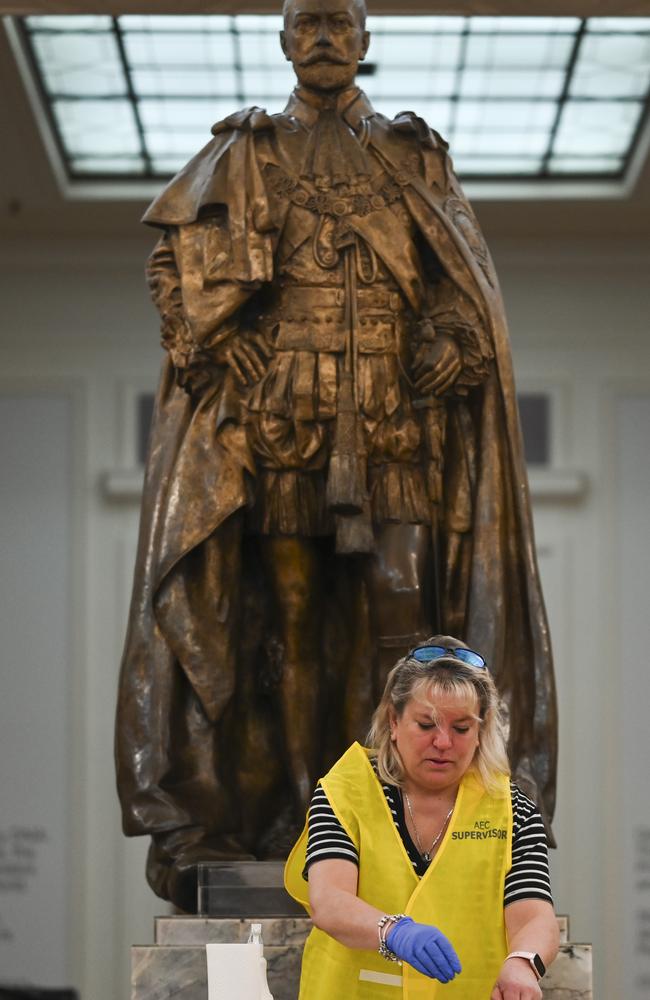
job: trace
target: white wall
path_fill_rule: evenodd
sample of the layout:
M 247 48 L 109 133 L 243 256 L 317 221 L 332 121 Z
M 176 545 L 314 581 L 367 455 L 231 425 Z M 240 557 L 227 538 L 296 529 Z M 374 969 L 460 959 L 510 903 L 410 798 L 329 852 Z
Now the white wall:
M 137 508 L 108 505 L 102 497 L 101 478 L 105 470 L 124 464 L 126 402 L 131 384 L 154 387 L 160 359 L 157 321 L 143 285 L 143 263 L 149 240 L 130 248 L 121 242 L 94 246 L 75 243 L 39 244 L 16 242 L 2 258 L 4 315 L 0 364 L 3 385 L 28 393 L 64 391 L 74 386 L 73 413 L 76 475 L 74 482 L 76 510 L 71 558 L 76 573 L 72 615 L 76 631 L 75 668 L 81 679 L 82 698 L 72 689 L 67 692 L 73 715 L 68 761 L 75 778 L 59 794 L 66 795 L 71 827 L 78 833 L 71 869 L 73 905 L 70 916 L 67 982 L 80 988 L 83 1000 L 127 1000 L 130 943 L 151 941 L 153 914 L 166 911 L 166 905 L 153 896 L 144 879 L 145 841 L 126 841 L 121 834 L 112 758 L 115 697 L 138 521 Z M 2 673 L 10 671 L 20 641 L 11 629 L 3 636 Z M 43 698 L 34 677 L 25 672 L 24 683 L 36 700 Z M 5 962 L 0 940 L 0 980 L 17 975 Z M 51 986 L 63 983 L 58 972 Z M 62 920 L 49 906 L 50 918 Z M 45 740 L 40 752 L 49 753 Z M 48 900 L 33 901 L 42 907 Z
M 613 800 L 625 822 L 619 833 L 626 863 L 621 873 L 626 901 L 623 913 L 624 971 L 622 990 L 625 996 L 647 997 L 650 990 L 650 799 L 648 795 L 648 706 L 650 702 L 650 672 L 641 668 L 636 671 L 624 671 L 620 680 L 621 692 L 617 722 L 623 757 L 629 764 Z M 648 507 L 637 498 L 650 496 L 650 464 L 648 460 L 648 441 L 650 437 L 650 390 L 642 385 L 616 400 L 614 413 L 617 450 L 616 472 L 620 496 L 612 540 L 618 554 L 615 567 L 618 596 L 618 624 L 615 662 L 638 656 L 642 663 L 650 638 L 648 599 L 650 592 L 650 568 L 647 545 L 638 545 L 638 538 L 649 539 Z
M 536 503 L 536 529 L 556 656 L 561 722 L 559 803 L 555 827 L 559 845 L 553 863 L 558 911 L 571 913 L 573 938 L 596 944 L 597 996 L 619 995 L 624 947 L 619 916 L 627 904 L 622 876 L 631 863 L 619 832 L 624 802 L 619 791 L 624 746 L 620 740 L 621 672 L 628 687 L 645 668 L 643 656 L 620 655 L 621 604 L 615 538 L 631 541 L 615 478 L 626 424 L 619 419 L 621 399 L 650 390 L 648 269 L 650 254 L 642 244 L 621 240 L 614 246 L 540 243 L 493 244 L 510 316 L 519 386 L 552 390 L 558 417 L 553 436 L 557 466 L 587 475 L 586 494 Z M 3 323 L 0 338 L 0 368 L 4 387 L 19 386 L 22 392 L 70 392 L 74 454 L 72 481 L 73 525 L 70 558 L 74 690 L 68 691 L 71 726 L 67 782 L 61 790 L 76 830 L 71 912 L 67 921 L 70 946 L 65 973 L 86 1000 L 128 1000 L 129 944 L 151 940 L 151 916 L 165 908 L 145 887 L 143 842 L 127 842 L 121 835 L 112 764 L 113 711 L 137 525 L 137 507 L 105 498 L 101 484 L 105 471 L 131 465 L 129 407 L 134 388 L 154 387 L 160 359 L 156 316 L 148 301 L 141 271 L 148 244 L 146 237 L 129 242 L 19 241 L 0 255 L 3 284 Z M 3 673 L 9 670 L 19 641 L 9 628 L 0 653 Z M 631 487 L 625 494 L 626 506 L 646 503 Z M 634 543 L 650 556 L 647 536 Z M 25 671 L 25 686 L 34 685 L 34 677 Z
M 70 895 L 71 856 L 69 848 L 74 839 L 74 817 L 66 807 L 71 779 L 69 738 L 76 690 L 71 629 L 73 503 L 71 399 L 67 390 L 19 392 L 14 388 L 0 395 L 0 468 L 6 471 L 0 480 L 0 548 L 4 570 L 0 576 L 0 635 L 9 638 L 9 649 L 5 649 L 0 719 L 2 750 L 0 754 L 0 786 L 3 790 L 0 814 L 0 916 L 2 980 L 22 981 L 30 977 L 65 983 Z M 33 939 L 43 942 L 35 952 Z
M 620 455 L 634 445 L 640 457 L 639 436 L 629 441 L 630 424 L 621 426 L 619 410 L 631 396 L 650 393 L 650 291 L 647 280 L 649 257 L 645 243 L 620 241 L 604 245 L 543 245 L 523 253 L 513 245 L 496 249 L 509 311 L 518 384 L 554 386 L 561 419 L 555 431 L 559 465 L 586 472 L 589 484 L 584 500 L 535 506 L 536 530 L 555 653 L 560 707 L 560 777 L 556 830 L 559 846 L 553 865 L 557 909 L 570 913 L 572 936 L 577 941 L 594 940 L 597 997 L 621 995 L 628 1000 L 640 1000 L 648 994 L 628 977 L 624 990 L 624 961 L 643 961 L 631 953 L 626 935 L 635 919 L 638 901 L 630 890 L 632 858 L 627 849 L 630 797 L 622 797 L 624 777 L 650 756 L 650 734 L 636 726 L 642 742 L 634 743 L 625 735 L 632 720 L 624 717 L 624 692 L 643 688 L 639 681 L 645 674 L 644 658 L 625 654 L 621 635 L 631 587 L 641 585 L 641 579 L 622 587 L 621 545 L 637 551 L 639 564 L 649 565 L 650 530 L 643 531 L 647 494 L 634 486 L 621 490 Z M 648 588 L 636 590 L 636 629 L 630 640 L 642 651 L 648 628 L 642 609 Z M 647 781 L 637 794 L 647 798 Z

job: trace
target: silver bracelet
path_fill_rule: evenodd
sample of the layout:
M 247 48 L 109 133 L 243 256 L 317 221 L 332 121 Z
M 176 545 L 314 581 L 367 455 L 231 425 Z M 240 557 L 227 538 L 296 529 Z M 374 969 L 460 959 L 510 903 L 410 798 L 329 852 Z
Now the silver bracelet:
M 401 963 L 400 959 L 388 946 L 385 939 L 388 929 L 388 925 L 393 924 L 397 922 L 406 916 L 405 914 L 396 914 L 390 915 L 386 914 L 379 919 L 378 924 L 378 936 L 379 944 L 378 951 L 381 956 L 390 961 Z

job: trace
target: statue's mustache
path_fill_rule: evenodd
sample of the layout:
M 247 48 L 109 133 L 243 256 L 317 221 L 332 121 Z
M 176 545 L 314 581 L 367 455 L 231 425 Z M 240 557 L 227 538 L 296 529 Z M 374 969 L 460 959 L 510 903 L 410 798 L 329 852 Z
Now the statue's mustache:
M 343 58 L 319 52 L 303 60 L 298 64 L 302 67 L 308 66 L 319 63 L 326 63 L 338 65 L 348 65 L 349 61 Z

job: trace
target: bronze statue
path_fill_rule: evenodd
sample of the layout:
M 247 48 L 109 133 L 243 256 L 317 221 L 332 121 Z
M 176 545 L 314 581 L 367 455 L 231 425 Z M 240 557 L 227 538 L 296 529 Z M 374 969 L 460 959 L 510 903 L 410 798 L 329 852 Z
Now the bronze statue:
M 286 0 L 281 46 L 299 81 L 284 112 L 272 116 L 254 106 L 215 124 L 213 138 L 152 203 L 143 220 L 164 230 L 147 268 L 167 354 L 157 398 L 146 477 L 132 607 L 121 675 L 117 722 L 117 771 L 126 833 L 152 835 L 147 877 L 157 893 L 191 910 L 195 864 L 203 859 L 282 856 L 305 812 L 315 780 L 349 742 L 363 735 L 389 665 L 427 634 L 455 633 L 486 654 L 510 714 L 510 752 L 517 777 L 552 817 L 555 791 L 556 707 L 548 631 L 539 585 L 506 326 L 497 280 L 475 218 L 454 175 L 444 140 L 411 111 L 390 120 L 377 113 L 353 80 L 369 45 L 363 0 Z

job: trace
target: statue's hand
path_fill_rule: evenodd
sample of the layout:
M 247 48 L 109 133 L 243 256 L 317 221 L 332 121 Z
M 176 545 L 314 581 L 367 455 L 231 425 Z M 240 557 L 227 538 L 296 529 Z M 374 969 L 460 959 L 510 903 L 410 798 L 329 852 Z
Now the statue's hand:
M 181 311 L 177 310 L 164 314 L 161 330 L 162 343 L 169 355 L 175 370 L 177 383 L 190 395 L 199 396 L 214 382 L 215 368 L 201 351 L 197 349 L 188 324 Z
M 225 342 L 214 353 L 215 361 L 219 364 L 227 365 L 232 371 L 236 380 L 240 386 L 252 385 L 263 376 L 273 352 L 265 338 L 259 333 L 243 331 Z
M 433 341 L 426 341 L 420 344 L 415 351 L 412 369 L 416 388 L 423 396 L 432 394 L 439 396 L 452 387 L 462 369 L 462 356 L 460 348 L 452 337 L 443 333 L 438 333 Z
M 189 395 L 197 397 L 202 395 L 207 389 L 214 385 L 214 369 L 201 364 L 190 364 L 184 367 L 176 369 L 176 376 L 179 386 L 185 390 Z

